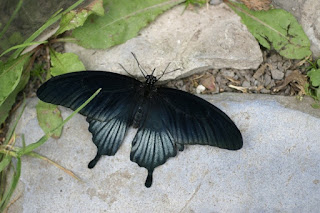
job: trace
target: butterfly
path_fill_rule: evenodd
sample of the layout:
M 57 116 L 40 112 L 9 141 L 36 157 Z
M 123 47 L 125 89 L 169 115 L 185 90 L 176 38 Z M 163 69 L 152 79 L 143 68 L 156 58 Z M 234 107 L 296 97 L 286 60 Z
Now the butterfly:
M 145 79 L 144 83 L 132 77 L 105 71 L 84 71 L 68 73 L 53 77 L 43 84 L 37 91 L 38 98 L 45 102 L 70 108 L 75 110 L 91 96 L 97 89 L 101 88 L 100 93 L 85 107 L 79 113 L 86 116 L 86 120 L 89 124 L 89 130 L 92 134 L 92 139 L 97 148 L 97 153 L 93 160 L 88 164 L 88 168 L 93 168 L 103 155 L 114 156 L 119 148 L 129 127 L 139 128 L 132 142 L 130 160 L 147 169 L 148 173 L 145 183 L 145 187 L 151 187 L 154 169 L 166 162 L 168 158 L 176 156 L 179 151 L 183 151 L 185 145 L 208 145 L 230 150 L 242 149 L 243 141 L 241 133 L 232 120 L 223 112 L 213 105 L 199 97 L 183 91 L 157 85 L 158 80 L 165 74 L 167 67 L 159 78 L 153 75 L 155 68 L 149 76 L 142 67 L 133 53 L 132 53 Z M 120 64 L 123 69 L 129 74 L 124 67 Z

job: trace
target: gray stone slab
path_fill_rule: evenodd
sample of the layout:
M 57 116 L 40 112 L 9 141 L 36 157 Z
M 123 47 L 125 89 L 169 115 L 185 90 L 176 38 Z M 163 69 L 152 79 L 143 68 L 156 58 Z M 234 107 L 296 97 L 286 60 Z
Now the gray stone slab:
M 314 58 L 319 58 L 320 56 L 320 1 L 318 0 L 306 0 L 306 2 L 305 3 L 301 5 L 302 11 L 301 23 L 305 32 L 309 38 L 311 43 L 311 52 L 312 50 Z
M 243 134 L 244 146 L 240 151 L 229 151 L 207 146 L 189 146 L 176 157 L 168 160 L 166 164 L 157 168 L 154 173 L 154 182 L 151 188 L 145 188 L 144 183 L 147 171 L 129 160 L 130 144 L 134 132 L 130 132 L 122 147 L 114 157 L 103 157 L 93 170 L 88 169 L 87 164 L 95 156 L 96 148 L 87 129 L 88 125 L 83 116 L 77 115 L 65 126 L 62 137 L 58 140 L 52 139 L 36 150 L 74 172 L 84 181 L 79 182 L 48 163 L 28 157 L 23 158 L 21 180 L 12 199 L 20 198 L 9 208 L 9 212 L 277 212 L 318 212 L 320 205 L 320 148 L 319 144 L 320 132 L 320 116 L 318 111 L 311 108 L 309 99 L 299 102 L 293 98 L 274 96 L 262 96 L 225 93 L 213 96 L 202 96 L 222 109 L 234 120 Z M 34 98 L 29 100 L 25 111 L 17 128 L 17 134 L 25 134 L 26 143 L 34 142 L 44 134 L 37 124 L 35 106 L 38 100 Z M 62 107 L 63 118 L 72 112 Z
M 130 52 L 134 52 L 137 56 L 143 66 L 150 72 L 157 67 L 156 74 L 160 74 L 170 61 L 172 64 L 169 69 L 182 68 L 182 71 L 178 71 L 164 76 L 162 80 L 175 78 L 184 74 L 184 76 L 212 68 L 228 68 L 247 69 L 251 68 L 256 69 L 261 63 L 263 59 L 259 44 L 247 29 L 240 21 L 240 17 L 224 4 L 216 6 L 203 7 L 194 11 L 187 10 L 182 14 L 184 6 L 178 6 L 166 12 L 160 16 L 146 28 L 142 30 L 139 36 L 129 40 L 125 43 L 106 50 L 88 50 L 73 44 L 66 44 L 65 48 L 67 52 L 73 52 L 77 54 L 84 63 L 87 69 L 96 70 L 104 70 L 121 73 L 125 73 L 117 63 L 123 64 L 127 70 L 138 76 L 142 76 Z

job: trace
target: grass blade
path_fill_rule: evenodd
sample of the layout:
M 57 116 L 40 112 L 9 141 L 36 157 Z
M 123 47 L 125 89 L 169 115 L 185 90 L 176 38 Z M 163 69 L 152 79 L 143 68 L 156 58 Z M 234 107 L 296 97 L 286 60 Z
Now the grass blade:
M 11 197 L 18 183 L 21 173 L 21 160 L 19 156 L 17 159 L 17 161 L 16 170 L 14 175 L 13 178 L 11 185 L 7 191 L 5 193 L 2 200 L 0 202 L 0 212 L 3 212 L 5 209 L 10 200 Z
M 65 168 L 59 164 L 46 157 L 35 152 L 29 152 L 28 155 L 34 157 L 48 162 L 52 164 L 66 173 L 72 177 L 78 180 L 79 181 L 83 181 L 71 171 Z
M 10 127 L 7 133 L 7 135 L 6 139 L 4 143 L 4 145 L 8 144 L 9 141 L 12 137 L 18 123 L 21 118 L 26 106 L 26 102 L 25 97 L 22 104 L 22 109 L 13 125 L 13 126 Z
M 66 121 L 67 122 L 76 114 L 90 102 L 101 90 L 101 88 L 100 88 L 84 103 L 78 108 L 70 115 L 58 126 L 57 127 L 46 134 L 36 142 L 29 145 L 25 147 L 25 148 L 18 152 L 18 155 L 19 157 L 25 154 L 27 154 L 35 149 L 40 146 L 48 140 L 55 130 L 59 129 L 60 128 L 65 125 Z
M 10 155 L 6 155 L 2 160 L 0 163 L 0 172 L 4 170 L 9 164 L 11 162 L 11 158 L 12 158 Z
M 22 5 L 23 1 L 24 0 L 19 0 L 19 1 L 16 8 L 10 18 L 9 21 L 8 21 L 3 29 L 0 34 L 0 40 L 2 37 L 5 33 L 9 27 L 12 21 L 16 16 Z
M 57 12 L 47 20 L 45 24 L 43 25 L 34 33 L 27 39 L 25 41 L 23 44 L 29 43 L 33 41 L 45 30 L 61 18 L 63 14 L 64 14 L 70 11 L 82 3 L 85 0 L 79 0 L 74 4 L 72 5 L 66 10 L 62 13 L 61 14 L 62 9 Z M 10 60 L 11 59 L 17 58 L 24 49 L 25 48 L 19 48 L 10 56 Z
M 11 51 L 16 49 L 28 47 L 29 46 L 41 44 L 48 43 L 48 41 L 38 41 L 40 42 L 35 42 L 25 43 L 18 45 L 16 45 L 10 48 L 3 52 L 0 56 L 1 57 Z

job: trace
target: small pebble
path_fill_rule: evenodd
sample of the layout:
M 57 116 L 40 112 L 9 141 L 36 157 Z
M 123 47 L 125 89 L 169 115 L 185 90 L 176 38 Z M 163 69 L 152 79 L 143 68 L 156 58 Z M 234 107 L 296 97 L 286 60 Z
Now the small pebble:
M 221 77 L 222 76 L 218 75 L 217 74 L 216 79 L 217 84 L 221 84 Z
M 271 70 L 271 74 L 273 79 L 279 80 L 283 79 L 284 75 L 284 73 L 279 70 L 275 69 L 273 70 Z
M 244 81 L 242 84 L 242 87 L 250 87 L 250 83 L 248 81 Z
M 188 92 L 187 91 L 187 87 L 188 86 L 184 85 L 180 88 L 180 90 Z
M 232 79 L 235 75 L 235 74 L 233 70 L 221 69 L 220 73 L 221 73 L 222 76 L 231 77 Z
M 206 88 L 202 85 L 201 84 L 197 86 L 199 87 L 196 88 L 196 93 L 199 94 L 203 92 L 203 90 L 204 92 Z
M 290 91 L 291 87 L 289 86 L 288 85 L 284 93 L 285 95 L 289 95 L 290 93 Z
M 250 82 L 251 78 L 252 77 L 248 74 L 247 74 L 244 76 L 247 81 Z
M 283 64 L 283 61 L 281 61 L 277 63 L 277 66 L 278 70 L 283 71 L 281 72 L 285 71 Z
M 240 73 L 240 75 L 245 76 L 247 73 L 247 71 L 243 70 L 241 70 L 237 73 Z
M 270 92 L 270 90 L 265 88 L 262 88 L 260 91 L 260 93 L 265 94 L 269 94 Z
M 280 61 L 281 59 L 281 57 L 279 61 L 279 58 L 277 54 L 273 54 L 273 56 L 272 54 L 270 58 L 271 62 L 275 63 L 273 62 L 277 62 Z
M 283 66 L 284 70 L 288 70 L 292 65 L 292 62 L 289 60 L 288 60 L 284 62 Z
M 275 80 L 272 79 L 269 85 L 268 85 L 270 88 L 275 86 Z
M 175 85 L 177 88 L 181 88 L 184 84 L 185 83 L 181 80 L 178 80 Z

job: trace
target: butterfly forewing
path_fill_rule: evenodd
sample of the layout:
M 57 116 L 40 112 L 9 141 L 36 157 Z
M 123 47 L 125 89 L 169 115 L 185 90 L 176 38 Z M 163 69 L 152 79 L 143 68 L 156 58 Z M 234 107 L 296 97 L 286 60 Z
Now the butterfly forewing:
M 135 88 L 140 86 L 141 82 L 129 77 L 114 73 L 98 71 L 83 71 L 81 72 L 75 72 L 62 75 L 52 78 L 43 84 L 37 91 L 37 96 L 43 101 L 50 103 L 67 107 L 74 110 L 86 101 L 97 89 L 102 88 L 101 92 L 84 108 L 79 112 L 82 114 L 91 118 L 102 121 L 106 121 L 113 118 L 119 112 L 118 108 L 128 108 L 124 104 L 134 105 L 134 101 L 128 102 L 123 101 L 131 97 L 135 94 Z
M 226 114 L 216 107 L 208 102 L 198 97 L 179 90 L 168 88 L 158 88 L 156 97 L 154 98 L 158 101 L 162 108 L 163 114 L 168 115 L 169 116 L 165 116 L 169 131 L 177 143 L 184 144 L 194 144 L 209 145 L 231 150 L 236 150 L 241 148 L 243 144 L 242 136 L 239 130 L 230 118 Z
M 92 140 L 98 148 L 96 158 L 89 165 L 90 168 L 94 167 L 101 155 L 114 155 L 119 148 L 124 138 L 126 130 L 131 123 L 132 114 L 136 104 L 137 94 L 135 88 L 142 84 L 138 81 L 129 77 L 109 72 L 89 71 L 76 72 L 54 77 L 41 86 L 37 92 L 38 97 L 43 101 L 68 107 L 72 109 L 76 109 L 98 89 L 102 89 L 98 96 L 89 103 L 80 113 L 86 116 L 89 123 L 89 130 L 93 136 Z

